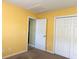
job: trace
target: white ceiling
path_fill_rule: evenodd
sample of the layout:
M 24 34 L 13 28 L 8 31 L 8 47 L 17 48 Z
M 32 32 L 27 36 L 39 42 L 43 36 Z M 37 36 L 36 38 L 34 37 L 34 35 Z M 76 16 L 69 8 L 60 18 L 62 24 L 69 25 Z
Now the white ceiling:
M 57 9 L 64 8 L 72 6 L 76 6 L 77 2 L 76 0 L 6 0 L 7 2 L 12 3 L 13 3 L 22 7 L 30 10 L 37 13 L 43 12 L 51 10 L 56 10 Z

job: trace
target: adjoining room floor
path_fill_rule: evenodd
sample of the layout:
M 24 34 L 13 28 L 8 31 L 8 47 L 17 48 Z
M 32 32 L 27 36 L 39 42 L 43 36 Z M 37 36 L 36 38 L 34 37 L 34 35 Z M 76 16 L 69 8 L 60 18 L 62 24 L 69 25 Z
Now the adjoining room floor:
M 57 55 L 46 52 L 40 50 L 35 48 L 29 47 L 29 51 L 18 55 L 7 58 L 8 59 L 69 59 L 58 55 Z

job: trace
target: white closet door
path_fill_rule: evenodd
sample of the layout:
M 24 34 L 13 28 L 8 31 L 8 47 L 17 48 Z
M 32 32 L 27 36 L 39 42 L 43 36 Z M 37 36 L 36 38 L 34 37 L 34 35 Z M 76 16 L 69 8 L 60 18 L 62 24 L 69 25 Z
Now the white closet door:
M 72 17 L 72 21 L 70 22 L 72 22 L 71 29 L 71 33 L 72 35 L 71 40 L 70 53 L 70 59 L 77 59 L 77 17 Z M 72 31 L 72 29 L 73 29 L 73 30 Z
M 76 37 L 75 33 L 76 35 L 76 30 L 74 29 L 77 29 L 73 26 L 77 26 L 73 24 L 77 21 L 76 20 L 75 17 L 64 17 L 62 18 L 57 18 L 56 21 L 55 27 L 56 25 L 55 30 L 55 54 L 56 54 L 69 58 L 73 59 L 72 58 L 75 58 L 76 51 L 75 53 L 76 49 L 76 44 L 73 43 L 76 43 Z M 75 41 L 74 42 L 74 40 L 75 40 Z M 73 47 L 74 47 L 74 48 L 73 49 Z M 71 51 L 71 52 L 70 53 L 70 51 Z M 74 51 L 74 52 L 73 53 L 73 51 Z M 72 56 L 73 56 L 74 57 L 72 57 Z
M 56 19 L 56 31 L 55 44 L 55 53 L 62 56 L 69 58 L 69 49 L 70 43 L 69 45 L 70 39 L 69 40 L 70 36 L 69 38 L 70 32 L 70 26 L 69 22 L 70 24 L 70 19 L 68 18 L 69 19 L 65 18 L 60 18 L 62 19 L 58 18 L 60 19 Z

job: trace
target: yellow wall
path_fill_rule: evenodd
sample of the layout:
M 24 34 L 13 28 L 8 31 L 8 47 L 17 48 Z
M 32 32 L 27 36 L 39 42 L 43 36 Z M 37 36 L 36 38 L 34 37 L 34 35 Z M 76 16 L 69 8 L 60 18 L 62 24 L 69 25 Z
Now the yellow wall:
M 2 35 L 3 40 L 2 38 L 3 48 L 3 56 L 6 56 L 11 54 L 14 53 L 26 50 L 27 52 L 27 49 L 26 49 L 28 42 L 27 44 L 28 40 L 27 42 L 27 37 L 28 31 L 27 33 L 28 29 L 27 31 L 28 25 L 28 24 L 27 20 L 28 16 L 36 17 L 36 14 L 33 13 L 29 11 L 19 7 L 12 4 L 11 4 L 4 2 L 3 3 L 2 8 L 3 12 L 2 10 L 2 17 L 3 15 L 2 19 L 3 17 L 2 22 L 3 23 L 2 26 L 3 24 L 2 28 L 3 26 L 2 30 L 3 28 Z
M 59 16 L 70 15 L 78 13 L 77 12 L 76 7 L 68 7 L 70 8 L 61 9 L 59 10 L 46 12 L 38 14 L 38 18 L 46 18 L 47 20 L 47 49 L 48 51 L 52 51 L 53 49 L 54 40 L 53 42 L 54 38 L 54 16 Z

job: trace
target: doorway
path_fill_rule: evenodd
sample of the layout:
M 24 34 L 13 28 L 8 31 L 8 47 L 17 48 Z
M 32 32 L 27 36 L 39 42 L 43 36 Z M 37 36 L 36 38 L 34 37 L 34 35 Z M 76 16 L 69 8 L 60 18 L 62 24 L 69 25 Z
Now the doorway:
M 28 31 L 28 46 L 34 47 L 35 45 L 35 35 L 36 29 L 35 31 L 36 26 L 36 22 L 35 19 L 34 19 L 30 17 L 29 18 L 29 22 L 28 26 L 29 24 Z
M 28 48 L 29 46 L 32 47 L 42 50 L 46 50 L 46 19 L 34 19 L 31 17 L 30 16 L 28 23 Z

